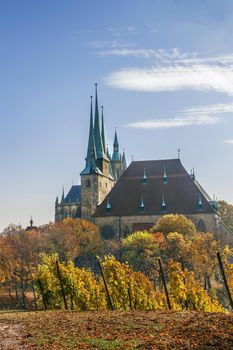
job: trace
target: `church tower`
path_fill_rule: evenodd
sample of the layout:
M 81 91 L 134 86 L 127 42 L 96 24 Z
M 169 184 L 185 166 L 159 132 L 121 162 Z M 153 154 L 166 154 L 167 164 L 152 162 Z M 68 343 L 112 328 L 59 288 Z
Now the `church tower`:
M 84 169 L 81 173 L 81 217 L 85 219 L 91 220 L 96 208 L 106 197 L 108 193 L 109 193 L 115 182 L 111 174 L 110 160 L 106 153 L 106 148 L 103 115 L 103 107 L 102 110 L 102 124 L 100 128 L 100 123 L 97 90 L 97 84 L 95 84 L 95 103 L 94 126 L 93 123 L 93 117 L 92 98 L 91 96 L 90 117 L 90 124 L 88 144 L 86 160 L 86 165 Z
M 111 165 L 113 176 L 115 180 L 119 180 L 118 179 L 126 169 L 127 167 L 125 155 L 125 154 L 124 150 L 122 155 L 119 151 L 119 145 L 118 141 L 117 132 L 115 131 L 114 141 L 113 146 L 113 153 L 111 159 Z

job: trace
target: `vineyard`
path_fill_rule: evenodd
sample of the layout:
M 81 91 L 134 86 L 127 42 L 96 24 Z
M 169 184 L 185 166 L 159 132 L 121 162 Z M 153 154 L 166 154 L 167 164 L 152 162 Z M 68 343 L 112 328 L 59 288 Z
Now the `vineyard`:
M 177 215 L 164 217 L 150 232 L 142 231 L 133 233 L 119 241 L 102 241 L 96 226 L 83 220 L 74 220 L 68 219 L 61 223 L 46 226 L 36 231 L 25 231 L 14 228 L 1 237 L 0 252 L 0 304 L 2 311 L 0 311 L 0 349 L 88 349 L 188 349 L 231 349 L 233 345 L 232 295 L 233 291 L 233 266 L 230 259 L 233 255 L 230 247 L 215 240 L 211 233 L 196 232 L 192 223 L 186 218 Z M 16 309 L 24 311 L 19 313 Z
M 211 233 L 198 233 L 191 221 L 180 215 L 167 215 L 158 221 L 157 226 L 153 227 L 149 232 L 145 231 L 132 233 L 120 241 L 102 241 L 96 226 L 84 220 L 65 219 L 62 223 L 52 224 L 35 231 L 12 231 L 1 237 L 0 254 L 0 261 L 1 295 L 7 295 L 11 302 L 16 301 L 16 307 L 33 310 L 48 309 L 61 309 L 85 311 L 96 310 L 143 310 L 147 311 L 158 310 L 193 310 L 209 312 L 229 312 L 233 307 L 232 297 L 233 285 L 233 265 L 229 263 L 229 259 L 233 254 L 232 249 L 228 246 L 216 241 Z M 0 306 L 4 310 L 4 300 Z

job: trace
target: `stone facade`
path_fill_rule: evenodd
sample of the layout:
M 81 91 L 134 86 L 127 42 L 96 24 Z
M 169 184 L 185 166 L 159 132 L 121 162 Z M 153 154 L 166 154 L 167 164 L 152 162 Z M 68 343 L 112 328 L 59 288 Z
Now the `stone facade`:
M 107 195 L 115 184 L 114 180 L 108 177 L 102 175 L 96 174 L 91 174 L 87 175 L 81 175 L 81 196 L 82 200 L 81 205 L 81 217 L 88 220 L 93 221 L 93 215 L 95 211 L 97 206 L 105 199 Z
M 148 228 L 154 226 L 158 220 L 162 215 L 154 215 L 146 216 L 139 215 L 137 216 L 129 216 L 115 217 L 111 216 L 107 217 L 95 217 L 94 223 L 100 227 L 100 231 L 103 237 L 107 239 L 120 239 L 126 236 L 130 232 L 135 231 L 135 227 L 139 224 L 143 226 Z M 203 214 L 194 214 L 186 215 L 194 224 L 198 232 L 204 231 L 205 233 L 208 228 L 208 231 L 214 233 L 215 239 L 220 240 L 226 244 L 233 246 L 233 236 L 224 225 L 221 221 L 219 216 L 212 214 Z M 204 230 L 200 229 L 204 227 Z

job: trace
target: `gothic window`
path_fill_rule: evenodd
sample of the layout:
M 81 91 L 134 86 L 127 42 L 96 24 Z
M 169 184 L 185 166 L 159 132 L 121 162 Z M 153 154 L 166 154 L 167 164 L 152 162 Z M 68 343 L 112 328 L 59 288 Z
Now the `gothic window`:
M 206 232 L 206 226 L 204 221 L 202 220 L 204 219 L 200 219 L 198 223 L 197 230 L 200 232 Z
M 87 179 L 86 182 L 86 187 L 89 187 L 87 188 L 91 187 L 91 183 L 90 179 Z

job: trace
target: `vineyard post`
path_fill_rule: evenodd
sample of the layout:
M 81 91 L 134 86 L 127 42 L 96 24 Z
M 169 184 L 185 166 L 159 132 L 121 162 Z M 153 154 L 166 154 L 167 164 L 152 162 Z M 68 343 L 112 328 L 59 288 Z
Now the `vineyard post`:
M 64 303 L 65 309 L 68 310 L 68 308 L 66 298 L 63 284 L 62 279 L 62 278 L 59 266 L 58 260 L 56 260 L 56 265 L 58 276 L 60 283 L 62 295 Z
M 42 296 L 42 300 L 44 305 L 44 309 L 47 310 L 47 305 L 43 289 L 42 284 L 40 279 L 38 279 L 38 283 L 40 291 Z
M 230 303 L 232 310 L 233 308 L 233 302 L 230 290 L 228 284 L 224 269 L 221 257 L 219 252 L 217 252 L 217 256 L 220 268 L 221 273 L 223 278 L 224 283 L 227 293 Z
M 98 264 L 100 271 L 104 284 L 107 296 L 107 298 L 109 302 L 109 304 L 111 308 L 111 310 L 114 310 L 113 305 L 109 292 L 106 281 L 104 273 L 100 260 L 98 258 L 97 262 L 98 260 Z
M 133 308 L 132 303 L 132 299 L 131 286 L 129 284 L 128 290 L 128 294 L 130 307 L 131 311 Z
M 159 257 L 158 260 L 160 272 L 161 275 L 164 288 L 167 302 L 169 310 L 171 310 L 172 309 L 169 296 L 167 288 L 165 279 L 163 270 L 161 260 Z

